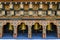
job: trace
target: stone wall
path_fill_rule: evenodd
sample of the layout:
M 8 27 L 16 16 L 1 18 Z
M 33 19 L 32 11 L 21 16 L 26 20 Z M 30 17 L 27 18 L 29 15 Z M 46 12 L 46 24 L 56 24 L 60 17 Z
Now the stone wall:
M 27 26 L 28 24 L 28 38 L 31 38 L 32 36 L 32 32 L 30 31 L 32 31 L 31 27 L 33 26 L 31 25 L 35 25 L 33 24 L 37 22 L 42 25 L 43 29 L 43 33 L 42 37 L 45 38 L 46 38 L 46 26 L 47 24 L 52 22 L 53 23 L 56 25 L 57 25 L 57 31 L 58 35 L 57 33 L 58 38 L 60 38 L 60 28 L 59 30 L 60 26 L 60 21 L 54 20 L 49 20 L 51 21 L 47 20 L 42 21 L 44 20 L 27 20 L 29 21 L 25 20 L 0 20 L 0 38 L 2 38 L 3 34 L 3 25 L 4 25 L 8 22 L 14 26 L 14 30 L 13 37 L 16 38 L 17 38 L 17 26 L 21 24 L 20 23 L 24 22 Z

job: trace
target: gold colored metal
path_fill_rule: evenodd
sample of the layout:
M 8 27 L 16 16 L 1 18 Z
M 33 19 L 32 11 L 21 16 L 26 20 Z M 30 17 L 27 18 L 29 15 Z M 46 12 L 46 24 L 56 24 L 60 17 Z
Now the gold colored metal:
M 26 30 L 26 27 L 24 23 L 22 23 L 21 26 L 21 30 Z
M 25 29 L 26 31 L 26 26 L 23 22 L 20 27 L 21 27 L 21 29 L 23 32 L 23 34 Z
M 39 26 L 38 23 L 35 23 L 34 26 L 34 30 L 38 30 L 39 29 L 38 26 Z
M 52 31 L 52 28 L 50 27 L 52 27 L 50 23 L 49 22 L 47 29 L 47 30 Z
M 9 30 L 13 30 L 13 27 L 10 23 L 9 26 Z

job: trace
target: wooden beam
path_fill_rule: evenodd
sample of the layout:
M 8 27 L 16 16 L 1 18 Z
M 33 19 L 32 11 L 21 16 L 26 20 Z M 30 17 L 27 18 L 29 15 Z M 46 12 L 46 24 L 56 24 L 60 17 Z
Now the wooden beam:
M 60 0 L 0 0 L 0 2 L 60 2 Z

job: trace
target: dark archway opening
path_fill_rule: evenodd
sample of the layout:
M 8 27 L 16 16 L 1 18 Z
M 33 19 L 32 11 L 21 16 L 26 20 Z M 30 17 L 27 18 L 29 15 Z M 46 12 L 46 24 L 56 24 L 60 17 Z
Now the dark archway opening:
M 57 38 L 57 26 L 53 23 L 49 23 L 51 24 L 47 25 L 46 30 L 46 37 L 49 38 Z
M 13 38 L 13 33 L 14 29 L 12 24 L 11 26 L 10 23 L 7 23 L 7 24 L 3 26 L 3 38 Z
M 17 35 L 18 33 L 17 38 L 22 38 L 20 39 L 24 38 L 28 38 L 28 26 L 24 23 L 20 23 L 22 24 L 18 25 L 17 30 Z
M 32 36 L 33 40 L 34 38 L 38 39 L 42 38 L 42 34 L 43 30 L 42 25 L 39 25 L 39 23 L 34 23 L 36 24 L 32 25 Z

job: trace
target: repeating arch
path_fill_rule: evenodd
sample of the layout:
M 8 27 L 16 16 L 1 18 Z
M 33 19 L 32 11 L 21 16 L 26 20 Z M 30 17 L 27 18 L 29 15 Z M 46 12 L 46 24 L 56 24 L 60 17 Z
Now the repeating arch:
M 12 36 L 13 36 L 13 33 L 14 29 L 13 25 L 12 25 L 8 22 L 4 25 L 3 26 L 3 38 L 5 35 Z
M 56 26 L 53 22 L 49 22 L 51 23 L 47 24 L 46 29 L 46 37 L 47 37 L 52 36 L 57 37 L 57 24 Z M 54 35 L 53 36 L 53 34 L 54 34 Z M 51 38 L 52 38 L 53 37 L 51 37 Z
M 36 39 L 38 36 L 42 37 L 43 32 L 42 34 L 43 30 L 43 26 L 41 25 L 37 22 L 35 22 L 34 25 L 33 24 L 31 29 L 32 31 L 32 36 L 33 38 L 35 34 Z
M 17 35 L 18 33 L 17 37 L 20 38 L 21 38 L 21 36 L 28 37 L 28 24 L 27 26 L 25 23 L 21 22 L 17 27 Z M 26 35 L 27 35 L 27 36 L 26 36 Z

